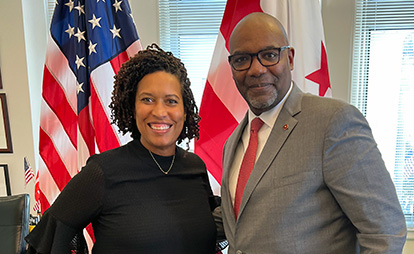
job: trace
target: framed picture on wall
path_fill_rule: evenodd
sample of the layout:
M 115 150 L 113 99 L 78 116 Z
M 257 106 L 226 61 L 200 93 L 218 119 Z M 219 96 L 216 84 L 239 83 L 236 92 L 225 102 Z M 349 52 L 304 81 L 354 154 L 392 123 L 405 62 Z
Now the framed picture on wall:
M 9 196 L 11 195 L 10 178 L 9 179 L 8 165 L 6 164 L 0 164 L 0 196 Z
M 0 153 L 13 153 L 10 127 L 8 113 L 6 97 L 6 93 L 0 93 L 0 107 L 1 105 L 0 114 Z

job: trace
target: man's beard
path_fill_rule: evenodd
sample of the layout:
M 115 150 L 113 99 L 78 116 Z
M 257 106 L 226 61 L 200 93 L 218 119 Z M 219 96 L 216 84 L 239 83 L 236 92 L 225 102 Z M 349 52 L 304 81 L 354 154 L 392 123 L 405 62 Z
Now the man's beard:
M 276 88 L 272 90 L 272 92 L 267 96 L 269 96 L 267 100 L 261 100 L 260 97 L 254 96 L 247 94 L 248 97 L 247 98 L 249 103 L 253 108 L 260 109 L 266 109 L 270 107 L 274 104 L 277 99 L 278 95 L 278 92 Z

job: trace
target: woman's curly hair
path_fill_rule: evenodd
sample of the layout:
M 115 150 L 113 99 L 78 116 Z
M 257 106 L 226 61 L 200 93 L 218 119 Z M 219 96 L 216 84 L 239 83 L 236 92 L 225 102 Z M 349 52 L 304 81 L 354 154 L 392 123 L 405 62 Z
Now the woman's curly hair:
M 170 52 L 166 52 L 154 43 L 146 48 L 146 50 L 139 51 L 136 55 L 122 65 L 119 71 L 115 76 L 114 89 L 112 93 L 112 100 L 110 104 L 112 123 L 117 125 L 122 135 L 130 132 L 133 139 L 139 139 L 141 135 L 137 127 L 135 119 L 135 101 L 138 84 L 144 76 L 159 71 L 164 71 L 177 77 L 181 85 L 181 89 L 186 117 L 183 128 L 177 140 L 179 145 L 187 137 L 187 148 L 189 141 L 193 138 L 199 139 L 199 125 L 200 117 L 198 113 L 198 108 L 195 102 L 193 94 L 190 88 L 191 83 L 187 75 L 187 71 L 183 63 Z

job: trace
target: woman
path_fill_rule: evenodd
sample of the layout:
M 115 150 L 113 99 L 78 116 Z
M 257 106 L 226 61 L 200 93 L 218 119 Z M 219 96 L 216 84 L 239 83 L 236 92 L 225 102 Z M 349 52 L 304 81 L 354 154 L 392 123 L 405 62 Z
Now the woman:
M 66 253 L 70 248 L 69 243 L 77 232 L 92 222 L 95 239 L 92 253 L 214 253 L 217 234 L 212 212 L 218 204 L 211 191 L 205 165 L 197 155 L 184 150 L 175 144 L 187 139 L 187 143 L 193 138 L 198 138 L 198 124 L 200 120 L 185 67 L 181 61 L 153 44 L 124 64 L 115 78 L 115 85 L 110 106 L 113 120 L 123 134 L 130 133 L 133 140 L 126 145 L 90 157 L 85 167 L 68 184 L 51 207 L 45 213 L 40 222 L 26 239 L 29 245 L 29 253 Z

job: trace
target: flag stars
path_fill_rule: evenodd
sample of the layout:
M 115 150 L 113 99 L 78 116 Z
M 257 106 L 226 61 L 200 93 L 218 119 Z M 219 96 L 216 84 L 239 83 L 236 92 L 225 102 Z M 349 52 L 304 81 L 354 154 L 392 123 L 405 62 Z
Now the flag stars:
M 119 33 L 121 29 L 117 29 L 115 25 L 114 23 L 113 27 L 114 28 L 109 30 L 111 31 L 113 35 L 113 40 L 117 35 L 117 37 L 121 38 L 121 37 Z
M 76 55 L 76 59 L 75 64 L 77 65 L 77 69 L 81 68 L 80 67 L 80 66 L 85 67 L 86 67 L 83 62 L 84 58 L 85 57 L 79 58 L 78 55 Z
M 113 5 L 115 9 L 115 12 L 119 11 L 117 10 L 122 11 L 122 9 L 120 5 L 122 4 L 122 1 L 119 1 L 119 2 L 116 0 L 115 1 L 115 3 Z
M 64 31 L 69 34 L 69 37 L 70 39 L 73 34 L 74 36 L 74 27 L 71 27 L 69 23 L 68 25 L 68 29 Z
M 80 42 L 82 39 L 86 41 L 85 36 L 84 38 L 85 31 L 82 32 L 78 27 L 77 29 L 77 33 L 73 35 L 78 38 L 78 42 Z
M 101 27 L 101 25 L 99 23 L 101 19 L 101 17 L 97 18 L 96 17 L 93 13 L 93 18 L 90 20 L 87 21 L 92 24 L 92 28 L 93 30 L 96 26 Z
M 89 41 L 89 47 L 88 45 L 89 51 L 89 55 L 91 55 L 93 53 L 97 53 L 95 49 L 95 48 L 97 45 L 97 43 L 93 44 L 92 41 Z
M 68 3 L 64 4 L 69 7 L 69 12 L 71 12 L 73 10 L 74 6 L 74 2 L 71 0 L 69 0 Z
M 78 95 L 79 93 L 80 92 L 84 93 L 84 91 L 82 87 L 83 85 L 83 83 L 79 84 L 78 81 L 76 86 L 78 87 L 76 87 L 77 93 Z
M 79 17 L 81 14 L 85 14 L 84 9 L 84 5 L 81 5 L 80 1 L 78 4 L 79 5 L 73 8 L 77 9 L 79 12 Z

